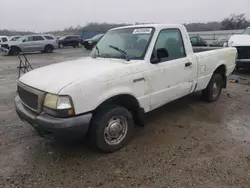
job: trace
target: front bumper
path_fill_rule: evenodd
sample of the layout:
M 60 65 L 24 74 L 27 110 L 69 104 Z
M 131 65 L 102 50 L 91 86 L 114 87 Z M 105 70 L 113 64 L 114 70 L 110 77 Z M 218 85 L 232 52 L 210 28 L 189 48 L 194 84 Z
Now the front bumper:
M 68 118 L 59 118 L 51 116 L 47 114 L 37 114 L 29 109 L 23 105 L 19 96 L 18 95 L 15 99 L 15 103 L 16 111 L 21 120 L 27 122 L 37 131 L 40 136 L 45 137 L 57 137 L 78 138 L 84 138 L 88 131 L 89 126 L 92 116 L 92 114 L 90 113 L 78 116 L 76 116 Z

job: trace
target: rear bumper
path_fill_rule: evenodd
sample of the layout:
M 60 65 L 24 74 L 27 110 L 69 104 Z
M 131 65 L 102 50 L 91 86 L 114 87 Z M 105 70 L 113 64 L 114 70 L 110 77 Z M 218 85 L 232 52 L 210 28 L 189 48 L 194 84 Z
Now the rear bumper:
M 250 68 L 250 59 L 237 59 L 236 64 L 236 68 Z
M 91 113 L 78 116 L 76 116 L 69 118 L 59 118 L 55 117 L 45 114 L 37 114 L 34 112 L 26 108 L 22 103 L 18 95 L 15 99 L 15 103 L 16 111 L 21 120 L 24 121 L 28 122 L 37 132 L 40 136 L 57 137 L 78 138 L 84 138 L 88 130 L 92 115 Z

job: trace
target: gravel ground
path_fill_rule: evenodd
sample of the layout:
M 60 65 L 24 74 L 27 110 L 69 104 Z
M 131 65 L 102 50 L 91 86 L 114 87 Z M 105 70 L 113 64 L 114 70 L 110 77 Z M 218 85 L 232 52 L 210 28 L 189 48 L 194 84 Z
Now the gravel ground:
M 226 187 L 245 188 L 250 187 L 250 94 L 250 86 L 248 80 L 244 80 L 242 84 L 230 83 L 218 101 L 214 103 L 206 103 L 199 99 L 201 94 L 197 93 L 173 102 L 148 114 L 146 118 L 147 125 L 143 128 L 137 128 L 135 136 L 131 143 L 114 154 L 104 154 L 93 151 L 85 143 L 73 141 L 58 141 L 41 138 L 24 123 L 20 121 L 15 112 L 13 99 L 16 94 L 17 65 L 18 65 L 17 57 L 10 57 L 0 56 L 0 183 L 0 187 L 70 187 L 74 188 L 81 187 L 151 187 L 181 187 L 222 188 Z M 49 64 L 85 56 L 89 53 L 82 49 L 63 49 L 51 54 L 32 54 L 27 57 L 35 68 Z M 242 77 L 250 77 L 248 73 Z

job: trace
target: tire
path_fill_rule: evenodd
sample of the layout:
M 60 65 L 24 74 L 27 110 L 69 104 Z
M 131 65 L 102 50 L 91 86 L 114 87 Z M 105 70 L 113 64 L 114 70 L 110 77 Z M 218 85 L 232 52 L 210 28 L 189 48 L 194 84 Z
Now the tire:
M 58 48 L 59 47 L 60 48 L 64 48 L 64 45 L 63 44 L 59 44 Z
M 202 95 L 203 99 L 209 102 L 213 102 L 217 100 L 220 96 L 222 90 L 223 80 L 221 75 L 219 74 L 213 74 L 213 75 L 206 89 L 202 91 Z
M 107 106 L 103 108 L 94 116 L 92 121 L 91 124 L 91 130 L 90 135 L 92 143 L 94 143 L 95 147 L 103 152 L 114 152 L 118 150 L 125 145 L 130 141 L 133 135 L 134 131 L 134 125 L 132 116 L 130 112 L 125 108 L 121 106 L 111 105 L 112 106 Z
M 53 46 L 49 45 L 46 45 L 44 49 L 44 52 L 47 53 L 52 53 L 54 49 L 53 50 Z
M 21 52 L 20 48 L 16 47 L 11 47 L 9 54 L 10 55 L 17 55 Z

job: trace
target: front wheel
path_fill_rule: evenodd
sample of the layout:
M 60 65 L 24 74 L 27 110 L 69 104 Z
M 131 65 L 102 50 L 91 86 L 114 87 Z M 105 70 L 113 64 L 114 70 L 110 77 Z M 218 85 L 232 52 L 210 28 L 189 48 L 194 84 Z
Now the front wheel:
M 222 90 L 223 80 L 221 75 L 219 74 L 213 74 L 213 75 L 206 89 L 202 91 L 202 96 L 206 101 L 211 102 L 216 101 L 220 96 Z
M 17 55 L 21 52 L 20 48 L 16 47 L 11 47 L 10 52 L 9 50 L 9 55 Z
M 97 148 L 104 152 L 114 152 L 118 150 L 122 147 L 129 142 L 133 135 L 134 129 L 134 125 L 131 113 L 125 108 L 120 106 L 113 105 L 111 106 L 105 106 L 107 107 L 101 109 L 94 117 L 92 121 L 91 134 L 92 140 Z

